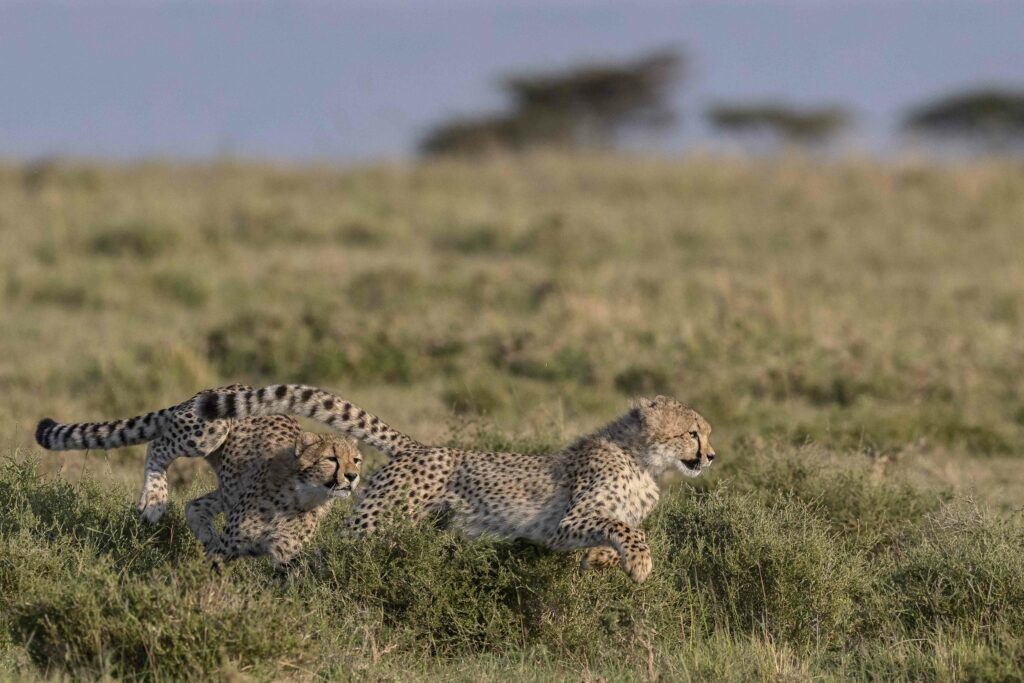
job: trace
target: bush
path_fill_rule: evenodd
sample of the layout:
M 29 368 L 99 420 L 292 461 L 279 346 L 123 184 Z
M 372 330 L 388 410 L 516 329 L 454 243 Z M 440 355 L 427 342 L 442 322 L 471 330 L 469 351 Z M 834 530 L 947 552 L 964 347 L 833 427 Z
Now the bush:
M 514 376 L 540 380 L 548 382 L 560 382 L 571 381 L 586 386 L 594 384 L 596 380 L 596 369 L 588 353 L 576 347 L 564 346 L 552 354 L 546 354 L 529 343 L 530 339 L 526 336 L 522 335 L 500 340 L 495 343 L 490 355 L 492 365 Z
M 376 670 L 381 651 L 390 665 L 425 678 L 424 657 L 440 667 L 456 659 L 471 677 L 497 681 L 499 671 L 522 670 L 528 679 L 557 680 L 566 676 L 556 663 L 570 662 L 620 679 L 656 674 L 675 680 L 737 680 L 786 674 L 801 678 L 839 672 L 843 678 L 929 678 L 949 669 L 964 678 L 1011 678 L 1024 659 L 1016 636 L 1024 624 L 1024 538 L 1020 527 L 958 505 L 917 517 L 884 553 L 841 537 L 837 529 L 885 491 L 863 478 L 846 479 L 849 493 L 824 506 L 815 497 L 837 486 L 825 470 L 801 477 L 790 494 L 779 493 L 782 472 L 766 467 L 762 482 L 748 492 L 721 486 L 709 492 L 680 491 L 667 494 L 646 524 L 656 569 L 646 584 L 636 587 L 618 570 L 577 574 L 578 554 L 551 552 L 528 543 L 465 538 L 426 524 L 411 526 L 403 519 L 367 539 L 342 534 L 344 509 L 333 510 L 291 578 L 275 577 L 266 559 L 232 562 L 220 577 L 207 569 L 175 501 L 165 521 L 153 527 L 142 524 L 130 508 L 131 493 L 119 487 L 44 481 L 30 464 L 0 464 L 0 621 L 0 664 L 87 677 L 195 678 L 240 670 L 258 678 L 278 678 L 297 667 L 336 679 Z M 482 434 L 481 445 L 516 449 Z
M 177 233 L 165 228 L 141 223 L 124 223 L 98 228 L 97 233 L 90 241 L 91 252 L 100 255 L 114 257 L 128 256 L 144 260 L 151 260 L 168 252 L 176 246 L 179 240 Z
M 343 333 L 329 315 L 322 312 L 306 311 L 295 317 L 251 312 L 243 313 L 212 329 L 207 335 L 206 352 L 209 359 L 222 376 L 245 379 L 256 382 L 279 381 L 283 376 L 291 381 L 321 384 L 340 379 L 350 380 L 358 383 L 379 382 L 407 384 L 415 377 L 416 368 L 404 344 L 398 342 L 383 331 L 351 335 Z
M 615 376 L 614 383 L 617 390 L 626 395 L 635 397 L 670 393 L 668 376 L 660 369 L 642 366 L 632 365 L 619 373 Z
M 351 370 L 351 362 L 331 332 L 327 317 L 308 312 L 296 320 L 279 315 L 250 312 L 241 314 L 214 328 L 207 335 L 207 356 L 222 376 L 237 378 L 268 379 L 280 377 L 292 377 L 297 382 L 325 381 L 337 378 Z
M 819 447 L 807 446 L 795 451 L 788 447 L 775 447 L 753 454 L 735 467 L 739 470 L 733 486 L 768 503 L 786 496 L 805 504 L 852 548 L 873 551 L 896 544 L 908 533 L 923 522 L 927 514 L 936 511 L 950 497 L 950 493 L 941 489 L 923 490 L 913 486 L 903 478 L 888 476 L 865 455 L 853 454 L 841 458 L 831 456 Z
M 692 626 L 709 632 L 718 627 L 765 633 L 771 637 L 804 646 L 811 644 L 839 645 L 857 630 L 860 619 L 858 604 L 871 589 L 863 557 L 845 551 L 830 530 L 807 506 L 791 498 L 781 498 L 768 505 L 752 494 L 729 495 L 724 489 L 712 493 L 676 497 L 664 504 L 657 518 L 658 536 L 666 542 L 667 556 L 659 574 L 682 594 L 688 593 Z
M 892 611 L 909 629 L 916 629 L 940 626 L 976 631 L 1003 624 L 1020 631 L 1024 624 L 1024 530 L 1016 522 L 992 517 L 965 502 L 931 515 L 913 540 L 901 549 L 884 581 Z

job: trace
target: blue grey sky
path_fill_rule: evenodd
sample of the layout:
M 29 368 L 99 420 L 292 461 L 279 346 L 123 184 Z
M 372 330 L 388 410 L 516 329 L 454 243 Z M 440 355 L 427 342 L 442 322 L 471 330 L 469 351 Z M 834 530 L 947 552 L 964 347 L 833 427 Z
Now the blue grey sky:
M 853 107 L 859 122 L 849 144 L 867 150 L 893 149 L 897 119 L 907 106 L 954 88 L 984 84 L 1024 87 L 1024 1 L 919 0 L 690 2 L 478 1 L 286 2 L 97 2 L 0 2 L 0 158 L 31 158 L 56 154 L 117 159 L 150 157 L 203 158 L 225 154 L 287 160 L 358 161 L 411 155 L 418 137 L 432 123 L 452 114 L 472 114 L 502 106 L 496 77 L 508 71 L 557 68 L 580 60 L 634 57 L 654 47 L 679 47 L 692 57 L 691 76 L 679 93 L 680 129 L 647 145 L 669 152 L 713 143 L 701 115 L 709 103 L 725 99 L 776 98 L 803 104 L 840 103 Z

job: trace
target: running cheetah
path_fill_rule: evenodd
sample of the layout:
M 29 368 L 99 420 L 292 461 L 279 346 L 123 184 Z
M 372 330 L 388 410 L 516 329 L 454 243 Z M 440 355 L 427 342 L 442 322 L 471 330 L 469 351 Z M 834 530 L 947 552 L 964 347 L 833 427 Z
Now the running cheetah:
M 368 442 L 392 458 L 373 475 L 348 521 L 351 529 L 369 534 L 387 516 L 405 513 L 417 520 L 432 512 L 449 512 L 457 527 L 472 535 L 490 533 L 507 538 L 524 538 L 558 551 L 587 548 L 581 569 L 603 568 L 617 565 L 637 583 L 645 581 L 652 568 L 651 553 L 640 525 L 658 502 L 659 490 L 654 478 L 671 468 L 695 478 L 711 465 L 716 455 L 710 441 L 711 426 L 699 413 L 668 397 L 638 400 L 629 412 L 553 455 L 476 452 L 424 445 L 384 424 L 380 419 L 329 392 L 303 385 L 277 385 L 254 390 L 212 392 L 198 400 L 195 407 L 202 418 L 210 420 L 274 414 L 295 414 L 319 421 L 337 430 Z
M 146 480 L 138 507 L 146 521 L 155 522 L 166 510 L 166 469 L 177 455 L 204 456 L 218 476 L 219 488 L 186 504 L 186 520 L 212 561 L 229 560 L 244 555 L 270 554 L 276 567 L 285 567 L 308 540 L 336 497 L 348 497 L 358 484 L 361 457 L 353 439 L 303 432 L 295 419 L 281 415 L 211 422 L 199 420 L 193 406 L 194 398 L 179 405 L 135 418 L 104 423 L 59 424 L 47 418 L 38 423 L 36 441 L 49 450 L 109 449 L 150 441 L 146 462 Z M 226 515 L 224 533 L 219 536 L 213 522 L 222 511 Z M 213 391 L 248 390 L 238 385 Z

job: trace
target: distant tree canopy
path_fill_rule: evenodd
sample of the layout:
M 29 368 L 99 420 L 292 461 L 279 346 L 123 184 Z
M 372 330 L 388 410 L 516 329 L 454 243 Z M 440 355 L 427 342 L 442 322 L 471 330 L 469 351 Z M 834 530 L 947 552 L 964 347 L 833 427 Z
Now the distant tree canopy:
M 423 154 L 472 153 L 502 149 L 519 150 L 542 146 L 582 147 L 600 147 L 613 145 L 624 130 L 631 128 L 659 128 L 669 125 L 675 118 L 669 99 L 672 87 L 681 77 L 683 58 L 675 52 L 661 51 L 627 63 L 582 65 L 562 72 L 509 75 L 500 82 L 510 101 L 510 111 L 476 118 L 456 118 L 435 127 L 421 140 L 420 149 Z
M 997 145 L 1024 140 L 1024 92 L 992 89 L 971 91 L 949 95 L 911 110 L 903 123 L 907 129 L 934 135 L 964 138 Z
M 714 127 L 723 132 L 736 133 L 770 134 L 787 143 L 800 144 L 821 144 L 829 141 L 850 123 L 851 118 L 848 112 L 842 108 L 834 106 L 821 108 L 801 109 L 777 103 L 753 103 L 749 104 L 732 104 L 713 106 L 707 113 L 707 117 Z

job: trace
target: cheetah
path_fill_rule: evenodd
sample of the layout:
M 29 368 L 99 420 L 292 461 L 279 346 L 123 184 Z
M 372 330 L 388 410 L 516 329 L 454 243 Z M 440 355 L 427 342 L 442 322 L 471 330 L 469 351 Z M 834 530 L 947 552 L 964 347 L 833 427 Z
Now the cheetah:
M 545 455 L 469 451 L 424 445 L 388 426 L 377 417 L 327 391 L 304 385 L 276 385 L 254 390 L 209 393 L 195 403 L 201 418 L 212 420 L 274 414 L 292 414 L 309 418 L 374 445 L 391 459 L 373 474 L 348 519 L 349 528 L 358 533 L 371 533 L 387 516 L 407 515 L 416 520 L 438 512 L 470 536 L 489 533 L 501 537 L 526 539 L 557 551 L 587 548 L 580 565 L 582 570 L 619 566 L 634 582 L 642 583 L 653 570 L 650 549 L 640 525 L 659 500 L 658 476 L 673 469 L 694 478 L 711 466 L 716 454 L 710 442 L 711 426 L 699 413 L 664 395 L 636 401 L 629 411 L 593 433 L 583 436 L 558 453 Z
M 286 568 L 313 533 L 335 499 L 350 496 L 358 483 L 361 458 L 354 439 L 304 432 L 293 418 L 281 415 L 212 422 L 197 420 L 193 400 L 139 417 L 105 423 L 60 424 L 46 418 L 37 425 L 36 441 L 49 450 L 110 449 L 150 441 L 146 464 L 146 478 L 138 507 L 145 520 L 155 523 L 166 511 L 166 468 L 177 455 L 204 456 L 218 476 L 219 488 L 186 504 L 186 522 L 203 546 L 208 558 L 216 563 L 247 555 L 269 554 L 276 568 Z M 224 533 L 218 534 L 214 522 L 218 514 L 225 513 Z M 238 385 L 213 391 L 247 390 Z

